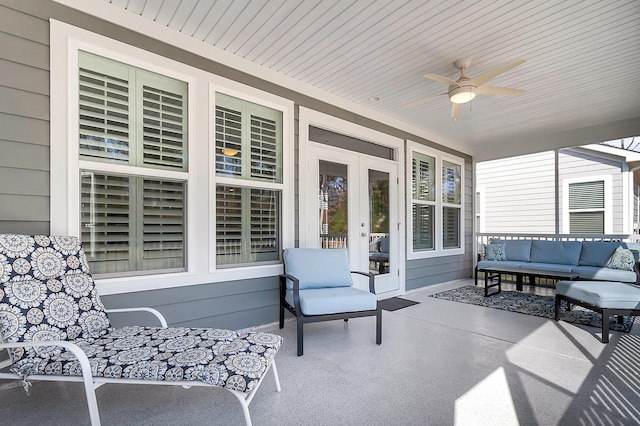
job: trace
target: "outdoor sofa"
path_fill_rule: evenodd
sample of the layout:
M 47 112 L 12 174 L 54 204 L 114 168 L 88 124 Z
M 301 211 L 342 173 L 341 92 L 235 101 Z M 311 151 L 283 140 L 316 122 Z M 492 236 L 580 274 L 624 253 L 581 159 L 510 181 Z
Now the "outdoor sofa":
M 608 281 L 632 283 L 638 283 L 640 274 L 638 267 L 638 250 L 623 242 L 587 241 L 556 241 L 524 239 L 520 240 L 494 240 L 485 247 L 485 259 L 478 261 L 475 271 L 475 282 L 477 286 L 478 272 L 491 267 L 501 267 L 518 268 L 571 273 L 578 274 L 580 280 Z

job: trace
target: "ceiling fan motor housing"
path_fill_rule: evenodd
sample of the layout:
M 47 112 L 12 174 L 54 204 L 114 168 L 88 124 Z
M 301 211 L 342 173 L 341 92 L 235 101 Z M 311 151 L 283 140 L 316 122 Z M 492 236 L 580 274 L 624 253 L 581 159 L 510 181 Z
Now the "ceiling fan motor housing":
M 452 103 L 461 104 L 466 103 L 474 99 L 477 93 L 477 87 L 471 84 L 460 81 L 462 82 L 459 82 L 460 86 L 449 86 L 449 90 L 448 92 L 449 98 Z

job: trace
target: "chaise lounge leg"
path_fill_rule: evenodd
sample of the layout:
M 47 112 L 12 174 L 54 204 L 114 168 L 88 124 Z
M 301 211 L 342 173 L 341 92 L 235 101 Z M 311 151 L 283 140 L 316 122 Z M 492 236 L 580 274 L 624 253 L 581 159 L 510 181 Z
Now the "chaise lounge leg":
M 560 320 L 561 307 L 561 303 L 562 301 L 560 296 L 556 294 L 555 299 L 555 320 L 558 321 Z

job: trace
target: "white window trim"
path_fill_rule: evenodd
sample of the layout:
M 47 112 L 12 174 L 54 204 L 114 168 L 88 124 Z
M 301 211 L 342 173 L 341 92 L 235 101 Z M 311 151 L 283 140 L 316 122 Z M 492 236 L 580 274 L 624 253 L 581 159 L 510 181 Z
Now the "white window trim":
M 80 186 L 76 174 L 83 163 L 78 157 L 77 133 L 78 123 L 78 108 L 75 101 L 78 91 L 78 51 L 82 50 L 187 82 L 189 86 L 188 118 L 189 122 L 189 167 L 187 185 L 187 255 L 185 272 L 145 275 L 95 280 L 100 294 L 104 295 L 273 276 L 282 273 L 282 264 L 251 266 L 218 270 L 210 265 L 211 259 L 215 264 L 215 253 L 211 248 L 211 235 L 215 233 L 211 219 L 215 212 L 215 201 L 211 194 L 215 191 L 215 168 L 211 167 L 210 156 L 214 127 L 210 121 L 215 104 L 211 104 L 210 94 L 216 90 L 260 104 L 281 110 L 283 114 L 283 140 L 282 247 L 292 246 L 294 241 L 293 215 L 294 207 L 294 165 L 293 160 L 294 106 L 292 101 L 238 83 L 91 32 L 51 19 L 50 26 L 51 57 L 50 62 L 51 157 L 50 228 L 52 234 L 80 236 L 79 202 Z M 177 172 L 166 171 L 166 177 L 175 177 Z
M 407 247 L 407 259 L 410 260 L 446 256 L 465 254 L 465 163 L 463 158 L 451 155 L 425 146 L 407 139 L 407 166 L 405 167 L 406 175 L 406 197 L 407 203 L 406 207 L 407 217 L 406 235 Z M 435 205 L 435 218 L 434 241 L 435 248 L 432 250 L 414 251 L 413 246 L 413 213 L 412 185 L 413 173 L 411 164 L 414 152 L 434 157 L 437 171 L 436 186 L 436 199 L 435 203 L 428 203 Z M 442 161 L 447 161 L 461 166 L 461 189 L 460 222 L 460 248 L 444 249 L 442 240 L 443 224 L 442 212 L 443 207 L 452 205 L 442 202 Z
M 612 185 L 612 175 L 598 175 L 596 176 L 587 176 L 575 178 L 567 178 L 562 180 L 562 188 L 563 192 L 562 197 L 562 225 L 561 233 L 566 234 L 570 234 L 570 221 L 569 198 L 569 185 L 575 183 L 600 181 L 604 181 L 604 209 L 596 209 L 590 210 L 580 209 L 580 211 L 604 211 L 604 234 L 613 234 L 613 224 Z

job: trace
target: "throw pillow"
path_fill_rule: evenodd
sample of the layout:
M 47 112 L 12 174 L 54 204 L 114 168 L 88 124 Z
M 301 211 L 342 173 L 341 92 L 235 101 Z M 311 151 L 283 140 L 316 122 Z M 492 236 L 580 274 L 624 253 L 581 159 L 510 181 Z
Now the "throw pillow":
M 487 245 L 485 249 L 485 256 L 486 260 L 503 261 L 507 260 L 505 253 L 505 244 L 497 244 L 493 243 Z
M 620 247 L 618 247 L 613 254 L 607 263 L 606 267 L 608 268 L 622 270 L 634 271 L 635 259 L 633 254 L 631 250 Z

